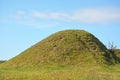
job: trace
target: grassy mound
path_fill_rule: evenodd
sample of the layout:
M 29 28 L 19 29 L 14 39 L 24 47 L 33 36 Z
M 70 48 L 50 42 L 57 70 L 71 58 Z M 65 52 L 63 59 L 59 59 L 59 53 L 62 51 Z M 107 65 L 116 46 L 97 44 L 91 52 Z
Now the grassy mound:
M 16 67 L 33 66 L 37 66 L 52 65 L 74 65 L 91 64 L 114 64 L 118 62 L 115 56 L 110 52 L 107 49 L 96 37 L 88 32 L 87 32 L 83 30 L 66 30 L 58 32 L 54 34 L 53 34 L 45 39 L 39 42 L 28 49 L 17 56 L 8 61 L 2 64 L 5 66 L 10 67 Z

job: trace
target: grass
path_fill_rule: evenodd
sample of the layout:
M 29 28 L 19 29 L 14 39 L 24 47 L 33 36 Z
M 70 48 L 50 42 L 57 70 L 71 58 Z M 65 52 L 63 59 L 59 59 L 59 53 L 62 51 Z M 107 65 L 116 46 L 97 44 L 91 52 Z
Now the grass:
M 93 35 L 88 32 L 87 32 L 83 30 L 64 30 L 66 31 L 61 31 L 54 34 L 53 34 L 45 39 L 39 42 L 23 52 L 17 56 L 6 62 L 2 64 L 7 67 L 18 67 L 31 66 L 29 67 L 36 66 L 51 65 L 55 65 L 59 64 L 64 65 L 72 65 L 89 64 L 96 64 L 96 62 L 100 64 L 113 64 L 118 61 L 113 61 L 116 60 L 113 56 L 101 42 Z
M 0 69 L 0 80 L 118 80 L 120 79 L 119 75 L 120 77 L 120 65 L 110 66 L 106 66 L 90 65 L 82 65 L 80 66 L 48 66 L 39 68 L 37 67 L 31 68 L 33 67 L 26 68 L 28 67 L 24 68 L 18 68 L 10 69 L 12 68 L 7 69 L 3 68 L 5 69 Z
M 50 36 L 34 45 L 17 56 L 7 61 L 0 64 L 0 80 L 120 80 L 120 65 L 119 63 L 120 59 L 119 54 L 120 50 L 116 50 L 112 52 L 105 47 L 95 36 L 85 31 L 81 30 L 64 30 L 66 31 L 61 31 Z

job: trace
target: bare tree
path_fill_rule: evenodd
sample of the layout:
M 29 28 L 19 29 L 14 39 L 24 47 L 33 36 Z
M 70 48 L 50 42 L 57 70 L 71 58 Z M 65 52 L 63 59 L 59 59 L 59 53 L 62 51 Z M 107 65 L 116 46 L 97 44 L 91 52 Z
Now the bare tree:
M 113 50 L 117 48 L 117 47 L 113 42 L 109 42 L 108 45 L 108 49 Z

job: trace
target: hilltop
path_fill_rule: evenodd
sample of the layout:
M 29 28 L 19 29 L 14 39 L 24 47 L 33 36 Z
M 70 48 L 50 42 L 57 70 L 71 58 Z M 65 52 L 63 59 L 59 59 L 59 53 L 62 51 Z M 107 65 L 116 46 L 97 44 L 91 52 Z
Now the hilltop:
M 37 66 L 54 65 L 75 65 L 90 64 L 111 65 L 115 64 L 119 62 L 119 59 L 105 47 L 99 39 L 98 39 L 92 34 L 86 31 L 82 30 L 65 30 L 53 34 L 49 36 L 43 40 L 39 42 L 34 45 L 17 56 L 2 64 L 3 66 L 12 67 L 16 67 L 33 66 Z

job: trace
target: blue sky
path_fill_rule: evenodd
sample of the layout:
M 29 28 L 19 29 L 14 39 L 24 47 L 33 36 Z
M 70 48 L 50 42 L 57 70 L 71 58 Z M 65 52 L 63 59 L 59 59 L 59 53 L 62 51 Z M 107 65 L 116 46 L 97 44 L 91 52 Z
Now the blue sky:
M 114 42 L 114 44 L 118 47 L 116 48 L 120 48 L 120 21 L 120 0 L 0 0 L 0 60 L 7 60 L 19 54 L 31 46 L 50 35 L 58 31 L 69 29 L 80 29 L 85 30 L 93 34 L 106 45 L 110 42 Z

